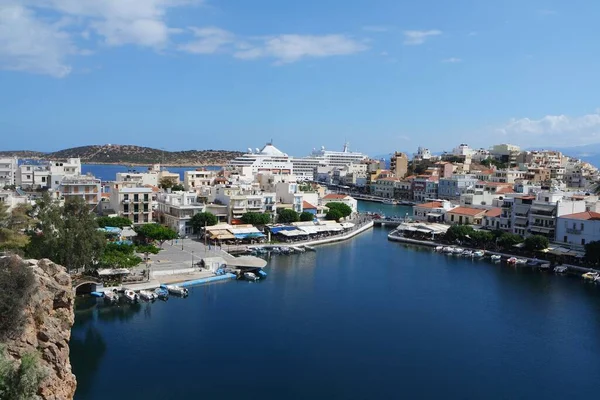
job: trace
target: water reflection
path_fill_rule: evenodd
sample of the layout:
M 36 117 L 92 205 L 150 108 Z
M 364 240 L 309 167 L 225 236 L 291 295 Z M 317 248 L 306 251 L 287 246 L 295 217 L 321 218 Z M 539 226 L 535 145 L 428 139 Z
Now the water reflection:
M 93 386 L 92 383 L 94 377 L 99 369 L 103 357 L 106 351 L 106 343 L 99 330 L 94 325 L 88 325 L 84 330 L 82 335 L 80 331 L 78 335 L 73 334 L 70 345 L 71 358 L 71 362 L 73 370 L 76 374 L 77 382 L 77 395 L 85 399 Z

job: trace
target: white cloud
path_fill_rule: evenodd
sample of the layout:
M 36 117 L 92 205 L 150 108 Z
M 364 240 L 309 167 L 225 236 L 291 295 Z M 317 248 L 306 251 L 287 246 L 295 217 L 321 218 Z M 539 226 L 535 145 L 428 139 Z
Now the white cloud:
M 0 69 L 29 72 L 50 75 L 56 77 L 63 77 L 71 73 L 71 67 L 65 60 L 67 56 L 77 51 L 73 45 L 68 35 L 60 30 L 59 26 L 42 21 L 31 11 L 19 5 L 0 5 Z
M 442 60 L 443 63 L 458 63 L 462 62 L 462 59 L 454 57 L 452 57 Z
M 508 138 L 526 145 L 579 145 L 600 142 L 600 109 L 594 113 L 573 117 L 565 115 L 548 115 L 536 120 L 528 118 L 512 119 L 504 126 L 496 130 L 501 134 L 507 136 Z
M 231 53 L 235 58 L 247 60 L 266 58 L 274 59 L 277 64 L 282 64 L 295 62 L 301 59 L 311 57 L 316 58 L 351 54 L 366 50 L 367 46 L 364 44 L 344 35 L 337 34 L 323 35 L 307 35 L 289 34 L 261 37 L 243 37 L 237 36 L 231 32 L 215 27 L 208 27 L 204 28 L 190 28 L 194 33 L 195 39 L 178 47 L 182 51 L 198 54 L 210 54 L 220 52 Z
M 441 35 L 443 33 L 439 30 L 429 30 L 425 31 L 413 30 L 403 31 L 404 37 L 404 45 L 420 45 L 424 43 L 429 37 Z

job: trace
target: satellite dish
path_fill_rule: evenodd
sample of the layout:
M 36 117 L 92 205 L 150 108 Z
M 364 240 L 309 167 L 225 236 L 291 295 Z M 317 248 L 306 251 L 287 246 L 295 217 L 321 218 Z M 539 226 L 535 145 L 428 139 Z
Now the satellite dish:
M 260 149 L 258 148 L 254 149 L 256 150 L 256 153 L 260 153 Z
M 248 148 L 248 150 L 247 148 L 248 152 L 252 154 L 253 150 L 252 152 L 252 148 Z

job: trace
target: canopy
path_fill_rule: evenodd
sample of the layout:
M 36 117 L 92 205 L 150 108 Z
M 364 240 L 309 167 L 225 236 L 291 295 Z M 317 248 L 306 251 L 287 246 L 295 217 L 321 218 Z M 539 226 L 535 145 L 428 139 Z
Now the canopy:
M 300 226 L 299 229 L 307 234 L 315 234 L 319 232 L 319 230 L 314 225 L 312 226 Z
M 265 237 L 265 235 L 259 232 L 252 232 L 250 233 L 234 233 L 235 238 L 238 239 L 256 238 L 260 238 Z
M 356 225 L 353 223 L 348 222 L 344 222 L 339 224 L 345 229 L 354 227 Z
M 298 236 L 307 235 L 307 233 L 299 230 L 289 230 L 285 231 L 281 231 L 280 234 L 281 234 L 288 237 L 293 237 Z
M 235 236 L 228 231 L 226 230 L 215 230 L 210 232 L 210 238 L 212 239 L 225 240 L 231 239 L 235 239 Z
M 270 231 L 275 234 L 280 232 L 281 231 L 287 231 L 296 230 L 296 227 L 294 226 L 279 226 L 277 227 L 272 227 L 271 226 Z
M 99 269 L 97 272 L 99 276 L 122 275 L 125 275 L 130 274 L 130 270 L 129 270 L 125 268 L 121 268 L 119 269 Z

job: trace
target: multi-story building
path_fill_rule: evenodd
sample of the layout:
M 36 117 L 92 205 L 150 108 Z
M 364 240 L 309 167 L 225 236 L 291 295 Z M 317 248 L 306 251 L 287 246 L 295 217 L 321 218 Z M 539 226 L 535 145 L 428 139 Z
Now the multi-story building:
M 190 221 L 195 214 L 206 211 L 206 204 L 199 201 L 196 192 L 176 192 L 170 193 L 162 192 L 157 195 L 156 219 L 161 223 L 177 232 L 182 237 L 189 235 L 194 233 Z
M 405 153 L 399 152 L 395 152 L 390 159 L 390 169 L 394 176 L 398 178 L 403 178 L 407 175 L 408 171 L 408 157 Z
M 527 172 L 522 170 L 514 169 L 503 169 L 501 170 L 495 170 L 493 174 L 490 178 L 490 182 L 505 183 L 514 184 L 518 180 L 522 180 L 526 178 Z
M 417 150 L 417 153 L 413 154 L 413 162 L 418 162 L 430 160 L 433 157 L 429 149 L 419 146 Z
M 69 176 L 62 179 L 58 187 L 54 192 L 56 197 L 66 199 L 74 197 L 79 197 L 83 198 L 90 208 L 96 210 L 100 202 L 102 193 L 101 186 L 101 180 L 97 179 L 93 176 L 83 176 L 79 175 L 77 176 Z
M 394 198 L 400 200 L 413 200 L 412 187 L 412 180 L 406 180 L 402 180 L 396 183 L 394 187 Z
M 16 178 L 18 167 L 18 159 L 15 157 L 4 157 L 0 159 L 0 190 L 6 186 L 11 186 L 16 184 Z
M 416 202 L 424 202 L 430 199 L 438 199 L 438 177 L 434 176 L 417 176 L 412 182 L 412 186 L 413 200 Z
M 80 158 L 70 158 L 65 161 L 48 161 L 38 165 L 24 164 L 19 166 L 16 176 L 16 185 L 25 188 L 46 188 L 54 191 L 58 189 L 62 181 L 66 177 L 73 177 L 82 175 Z
M 438 189 L 438 197 L 442 199 L 455 200 L 459 199 L 463 193 L 465 193 L 469 190 L 473 190 L 477 184 L 478 180 L 474 175 L 453 175 L 452 177 L 446 178 L 440 178 Z
M 152 201 L 153 192 L 152 187 L 140 186 L 135 183 L 129 182 L 112 182 L 110 185 L 110 199 L 111 209 L 117 214 L 122 217 L 129 218 L 134 225 L 146 224 L 154 222 L 153 216 Z
M 351 208 L 353 213 L 357 213 L 357 200 L 352 197 L 348 195 L 338 194 L 328 194 L 321 199 L 320 204 L 321 205 L 326 207 L 328 203 L 333 202 L 338 202 L 343 203 L 347 205 Z
M 197 191 L 204 187 L 211 186 L 214 184 L 217 173 L 215 170 L 198 169 L 193 171 L 184 171 L 184 187 L 186 191 Z
M 485 214 L 487 210 L 475 208 L 459 206 L 450 210 L 446 212 L 444 219 L 447 223 L 454 224 L 462 224 L 477 225 L 481 225 Z
M 454 208 L 449 201 L 443 200 L 438 201 L 433 201 L 425 203 L 419 204 L 413 206 L 413 219 L 420 221 L 439 222 L 443 222 L 445 214 L 449 211 Z
M 521 151 L 519 146 L 508 144 L 498 144 L 500 145 L 495 145 L 490 148 L 490 155 L 499 161 L 505 163 L 509 166 L 517 165 L 517 159 Z
M 600 213 L 586 211 L 577 213 L 563 215 L 557 218 L 556 229 L 556 242 L 576 248 L 584 248 L 585 245 L 591 242 L 600 240 Z
M 391 199 L 395 197 L 396 189 L 400 187 L 401 179 L 396 177 L 389 177 L 377 179 L 373 187 L 372 195 Z

